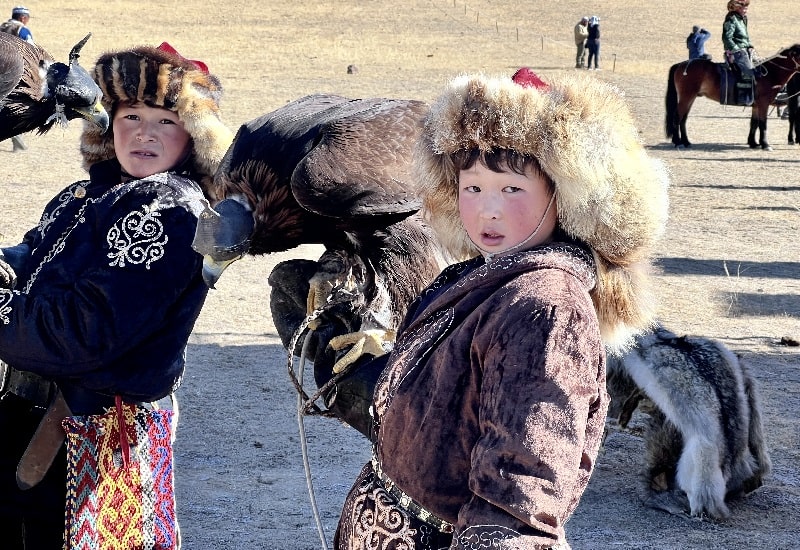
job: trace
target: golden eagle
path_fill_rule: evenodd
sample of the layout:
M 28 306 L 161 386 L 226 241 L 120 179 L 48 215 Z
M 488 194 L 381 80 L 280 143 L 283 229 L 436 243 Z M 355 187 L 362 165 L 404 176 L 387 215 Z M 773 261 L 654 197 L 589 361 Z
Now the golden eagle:
M 87 71 L 78 64 L 79 52 L 91 35 L 87 36 L 71 49 L 68 65 L 55 61 L 44 49 L 7 33 L 0 33 L 0 141 L 22 133 L 37 130 L 39 134 L 45 133 L 55 124 L 63 124 L 72 119 L 83 118 L 106 130 L 109 125 L 109 116 L 100 103 L 101 91 Z
M 421 205 L 412 188 L 410 166 L 413 147 L 419 135 L 428 106 L 420 101 L 378 98 L 350 99 L 335 95 L 311 95 L 297 100 L 241 126 L 213 181 L 218 204 L 201 214 L 193 247 L 205 257 L 204 277 L 211 288 L 228 264 L 247 253 L 256 255 L 288 250 L 302 244 L 323 243 L 325 251 L 318 261 L 292 260 L 277 265 L 270 276 L 272 318 L 287 349 L 296 328 L 307 314 L 343 297 L 349 308 L 343 332 L 373 330 L 383 336 L 396 328 L 411 300 L 437 275 L 443 264 L 437 241 L 417 212 Z

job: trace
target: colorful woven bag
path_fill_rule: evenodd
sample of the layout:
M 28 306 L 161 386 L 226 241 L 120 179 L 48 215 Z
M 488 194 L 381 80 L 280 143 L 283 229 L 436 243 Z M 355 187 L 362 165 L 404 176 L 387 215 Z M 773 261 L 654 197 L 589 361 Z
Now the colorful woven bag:
M 118 396 L 115 407 L 100 415 L 75 416 L 64 419 L 62 423 L 67 435 L 67 489 L 65 550 L 170 550 L 179 548 L 179 534 L 175 511 L 172 444 L 174 439 L 173 410 L 151 410 L 143 406 L 123 403 Z

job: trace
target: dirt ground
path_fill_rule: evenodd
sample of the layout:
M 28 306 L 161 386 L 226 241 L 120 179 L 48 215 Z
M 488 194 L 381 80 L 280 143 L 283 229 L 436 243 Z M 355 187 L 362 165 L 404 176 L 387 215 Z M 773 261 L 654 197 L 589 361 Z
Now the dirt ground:
M 464 70 L 510 75 L 518 66 L 529 65 L 544 76 L 574 69 L 573 26 L 582 15 L 600 15 L 603 38 L 600 78 L 616 83 L 628 96 L 649 150 L 672 170 L 671 220 L 658 253 L 661 319 L 672 331 L 718 338 L 742 356 L 758 380 L 773 471 L 762 488 L 731 506 L 732 518 L 722 522 L 703 521 L 643 508 L 636 493 L 643 464 L 643 442 L 636 429 L 611 434 L 579 508 L 566 527 L 573 549 L 800 548 L 800 348 L 780 344 L 783 337 L 800 338 L 800 147 L 786 144 L 787 123 L 773 114 L 769 121 L 770 153 L 745 146 L 749 112 L 699 99 L 689 119 L 690 150 L 676 150 L 663 138 L 664 94 L 668 67 L 685 56 L 684 38 L 695 23 L 713 32 L 706 49 L 720 59 L 719 35 L 726 2 L 605 0 L 520 3 L 504 0 L 412 0 L 402 3 L 379 0 L 265 2 L 261 8 L 243 2 L 214 0 L 151 3 L 91 0 L 70 6 L 31 1 L 33 36 L 60 60 L 89 31 L 94 33 L 80 59 L 86 67 L 104 50 L 167 40 L 187 57 L 205 60 L 227 88 L 223 106 L 230 128 L 311 92 L 334 92 L 355 97 L 377 96 L 433 99 L 447 79 Z M 267 276 L 277 261 L 297 257 L 317 258 L 320 247 L 306 246 L 286 253 L 242 260 L 229 269 L 209 297 L 189 343 L 186 379 L 178 394 L 182 411 L 175 451 L 178 510 L 186 550 L 269 549 L 303 550 L 321 547 L 303 467 L 295 393 L 289 379 L 285 355 L 269 315 Z M 0 145 L 0 223 L 3 245 L 14 244 L 36 221 L 46 201 L 69 182 L 83 178 L 77 147 L 81 124 L 40 136 L 26 135 L 29 151 L 12 154 L 10 141 Z M 325 536 L 331 540 L 344 494 L 368 455 L 367 442 L 354 431 L 328 419 L 308 418 L 304 421 L 313 487 Z M 795 0 L 759 0 L 750 6 L 750 29 L 760 54 L 766 55 L 799 41 Z M 350 63 L 358 66 L 357 74 L 346 74 Z

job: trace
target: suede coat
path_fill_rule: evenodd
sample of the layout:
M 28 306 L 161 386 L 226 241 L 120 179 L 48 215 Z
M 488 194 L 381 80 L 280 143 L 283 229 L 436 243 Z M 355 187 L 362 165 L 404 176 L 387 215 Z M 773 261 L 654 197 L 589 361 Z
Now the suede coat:
M 605 385 L 605 354 L 597 317 L 589 292 L 597 282 L 592 254 L 581 246 L 554 243 L 486 261 L 481 257 L 448 267 L 411 307 L 375 389 L 376 461 L 395 485 L 431 513 L 454 526 L 452 535 L 439 532 L 412 515 L 385 491 L 387 483 L 377 483 L 372 464 L 367 465 L 346 499 L 336 538 L 336 549 L 375 548 L 475 548 L 479 540 L 485 548 L 566 548 L 564 524 L 577 505 L 591 475 L 601 441 L 608 401 Z

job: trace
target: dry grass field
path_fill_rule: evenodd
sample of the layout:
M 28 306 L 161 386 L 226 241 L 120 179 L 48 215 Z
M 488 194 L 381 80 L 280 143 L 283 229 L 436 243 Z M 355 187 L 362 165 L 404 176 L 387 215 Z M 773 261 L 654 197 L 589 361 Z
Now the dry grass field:
M 694 23 L 713 32 L 706 50 L 721 59 L 720 31 L 726 2 L 612 0 L 580 1 L 444 0 L 305 0 L 246 3 L 235 0 L 87 1 L 81 2 L 31 1 L 31 28 L 37 41 L 61 61 L 86 32 L 93 32 L 80 60 L 88 68 L 102 51 L 167 40 L 188 58 L 204 60 L 225 85 L 224 117 L 231 128 L 311 92 L 333 92 L 354 97 L 379 96 L 433 99 L 447 79 L 463 71 L 508 74 L 525 64 L 545 76 L 575 69 L 572 28 L 581 15 L 600 15 L 602 33 L 601 78 L 617 84 L 625 92 L 640 123 L 644 143 L 672 169 L 671 220 L 659 253 L 660 311 L 664 323 L 675 331 L 719 338 L 745 359 L 759 382 L 774 471 L 763 488 L 732 506 L 732 519 L 717 523 L 674 516 L 641 507 L 636 493 L 644 443 L 634 431 L 610 436 L 593 480 L 567 531 L 574 549 L 800 548 L 800 348 L 780 344 L 783 337 L 800 339 L 800 147 L 786 145 L 787 123 L 773 115 L 768 122 L 773 151 L 750 150 L 745 144 L 750 112 L 698 99 L 687 126 L 695 147 L 678 151 L 663 137 L 664 97 L 668 67 L 686 56 L 684 40 Z M 230 269 L 210 295 L 191 340 L 186 380 L 178 395 L 182 413 L 176 446 L 176 477 L 185 548 L 192 550 L 264 549 L 301 550 L 320 547 L 305 481 L 293 390 L 286 371 L 286 359 L 269 315 L 267 277 L 275 262 L 291 257 L 316 257 L 317 247 L 304 247 L 285 254 L 241 260 Z M 69 182 L 83 178 L 78 152 L 79 122 L 42 136 L 25 135 L 30 150 L 15 155 L 9 142 L 0 143 L 0 231 L 4 245 L 13 244 L 35 223 L 46 201 Z M 342 498 L 369 453 L 364 439 L 334 421 L 312 418 L 305 421 L 314 487 L 325 533 L 331 538 Z M 761 56 L 800 41 L 796 0 L 753 0 L 750 11 L 750 32 Z M 358 66 L 358 74 L 346 74 L 350 63 Z

